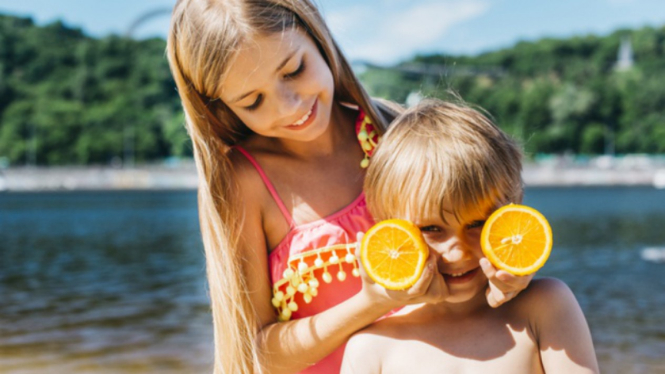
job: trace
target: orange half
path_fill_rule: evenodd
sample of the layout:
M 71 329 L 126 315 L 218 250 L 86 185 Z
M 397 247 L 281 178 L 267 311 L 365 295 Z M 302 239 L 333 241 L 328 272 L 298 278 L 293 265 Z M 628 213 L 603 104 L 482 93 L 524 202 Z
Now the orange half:
M 428 254 L 428 248 L 418 227 L 406 220 L 398 219 L 391 219 L 382 221 L 374 225 L 364 236 L 361 243 L 361 262 L 367 273 L 374 281 L 387 289 L 396 290 L 402 290 L 411 287 L 421 276 Z
M 516 275 L 527 275 L 535 272 L 543 266 L 549 257 L 552 246 L 552 230 L 546 218 L 538 211 L 528 206 L 513 204 L 509 204 L 497 210 L 488 218 L 481 233 L 481 243 L 482 251 L 494 266 Z

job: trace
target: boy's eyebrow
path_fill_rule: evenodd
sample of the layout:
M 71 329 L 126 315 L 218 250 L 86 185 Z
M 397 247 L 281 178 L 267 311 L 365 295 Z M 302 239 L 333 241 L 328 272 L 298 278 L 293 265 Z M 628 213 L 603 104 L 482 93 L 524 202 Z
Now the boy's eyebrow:
M 301 48 L 297 48 L 289 53 L 278 66 L 275 70 L 276 73 L 280 71 L 289 61 L 300 49 Z M 252 90 L 252 91 L 245 93 L 230 101 L 230 103 L 235 103 L 242 100 L 243 99 L 255 92 L 257 90 Z

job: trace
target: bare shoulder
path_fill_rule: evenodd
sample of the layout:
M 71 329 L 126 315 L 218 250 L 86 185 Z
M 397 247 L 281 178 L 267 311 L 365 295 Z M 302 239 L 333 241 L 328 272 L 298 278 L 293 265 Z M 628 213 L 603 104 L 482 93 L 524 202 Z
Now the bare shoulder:
M 381 363 L 384 359 L 384 356 L 389 349 L 391 339 L 385 333 L 385 329 L 386 325 L 378 322 L 358 332 L 351 337 L 346 345 L 341 373 L 343 374 L 378 373 L 381 371 Z
M 558 322 L 568 319 L 572 315 L 581 314 L 581 309 L 572 291 L 563 281 L 553 278 L 540 278 L 532 281 L 528 288 L 515 298 L 515 304 L 510 306 L 520 315 L 529 320 L 534 332 L 538 332 L 549 326 L 556 326 Z
M 526 303 L 530 305 L 537 305 L 568 302 L 572 299 L 574 300 L 574 296 L 567 284 L 560 280 L 555 278 L 540 278 L 532 280 L 532 281 L 526 290 L 521 293 L 519 299 L 521 303 Z

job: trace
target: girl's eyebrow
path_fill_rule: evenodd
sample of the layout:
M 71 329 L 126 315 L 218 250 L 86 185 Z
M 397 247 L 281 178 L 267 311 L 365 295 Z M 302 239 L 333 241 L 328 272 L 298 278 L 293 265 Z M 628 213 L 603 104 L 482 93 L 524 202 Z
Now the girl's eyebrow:
M 289 61 L 300 49 L 301 48 L 297 48 L 289 53 L 278 66 L 275 70 L 277 74 Z M 239 96 L 229 102 L 233 104 L 243 99 L 255 92 L 257 90 L 253 90 Z

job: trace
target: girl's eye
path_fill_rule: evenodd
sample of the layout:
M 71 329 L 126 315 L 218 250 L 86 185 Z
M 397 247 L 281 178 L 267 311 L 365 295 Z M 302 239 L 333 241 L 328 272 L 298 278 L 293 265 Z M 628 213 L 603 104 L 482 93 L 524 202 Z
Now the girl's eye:
M 483 227 L 486 221 L 482 220 L 478 220 L 480 221 L 475 221 L 467 225 L 467 229 L 470 229 L 479 228 Z
M 251 105 L 244 108 L 245 109 L 249 111 L 253 111 L 257 109 L 261 103 L 263 99 L 262 93 L 261 95 L 260 93 L 257 97 L 256 101 L 252 104 Z
M 285 75 L 284 78 L 287 80 L 295 79 L 296 78 L 300 75 L 302 74 L 305 69 L 305 65 L 304 58 L 296 70 L 290 73 Z
M 429 225 L 431 226 L 425 226 L 420 228 L 421 232 L 426 233 L 437 233 L 442 231 L 443 230 L 439 227 L 434 225 Z

